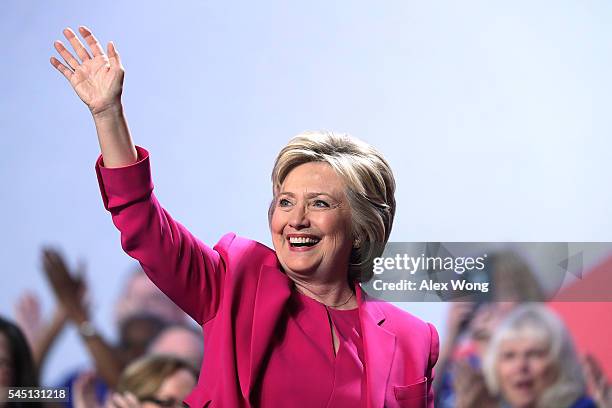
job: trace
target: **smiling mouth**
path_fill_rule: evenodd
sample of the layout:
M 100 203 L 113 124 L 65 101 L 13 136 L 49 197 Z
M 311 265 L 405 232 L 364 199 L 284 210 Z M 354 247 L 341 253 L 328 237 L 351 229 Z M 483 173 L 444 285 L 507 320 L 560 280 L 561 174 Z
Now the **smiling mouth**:
M 303 236 L 291 236 L 288 238 L 289 244 L 292 248 L 295 248 L 312 247 L 320 242 L 320 238 L 308 236 L 309 237 Z
M 514 385 L 515 388 L 522 391 L 529 391 L 532 389 L 533 385 L 533 381 L 529 380 L 520 380 L 522 381 L 517 381 Z

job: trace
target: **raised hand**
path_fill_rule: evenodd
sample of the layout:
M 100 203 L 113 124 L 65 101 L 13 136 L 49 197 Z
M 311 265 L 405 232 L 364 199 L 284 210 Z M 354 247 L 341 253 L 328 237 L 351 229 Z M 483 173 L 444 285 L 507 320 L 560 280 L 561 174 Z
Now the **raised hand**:
M 123 394 L 117 393 L 113 393 L 107 400 L 105 404 L 104 408 L 142 408 L 143 406 L 135 396 L 128 392 Z
M 500 407 L 496 397 L 490 394 L 487 388 L 483 375 L 479 370 L 474 368 L 467 360 L 460 360 L 455 362 L 453 373 L 453 387 L 455 391 L 455 406 L 458 408 L 469 408 L 473 407 L 488 408 Z
M 79 31 L 89 47 L 90 53 L 85 47 L 70 27 L 63 30 L 65 36 L 72 46 L 77 55 L 78 59 L 67 49 L 61 41 L 54 41 L 55 48 L 67 64 L 64 64 L 54 57 L 50 59 L 51 64 L 68 80 L 77 94 L 95 116 L 111 108 L 120 106 L 124 75 L 124 70 L 118 53 L 113 43 L 109 42 L 107 48 L 108 55 L 105 54 L 101 45 L 89 29 L 80 25 Z
M 74 383 L 72 390 L 73 394 L 72 396 L 74 408 L 102 408 L 102 404 L 99 403 L 96 396 L 95 383 L 95 373 L 91 372 L 87 372 L 78 376 Z
M 583 360 L 583 370 L 593 398 L 596 402 L 598 408 L 612 408 L 612 384 L 609 383 L 598 360 L 593 355 L 587 355 Z
M 52 249 L 48 248 L 43 250 L 43 268 L 46 276 L 55 294 L 58 301 L 62 306 L 69 317 L 78 324 L 85 320 L 87 320 L 89 313 L 85 299 L 85 284 L 82 276 L 84 272 L 84 265 L 80 266 L 74 275 L 70 272 L 65 260 L 59 252 Z
M 108 55 L 105 55 L 101 46 L 90 30 L 82 26 L 78 29 L 89 47 L 91 55 L 73 31 L 69 28 L 64 29 L 64 34 L 80 59 L 75 58 L 60 41 L 55 41 L 55 47 L 66 63 L 62 63 L 52 56 L 50 62 L 71 84 L 77 94 L 88 106 L 93 116 L 97 132 L 103 159 L 104 167 L 112 168 L 130 165 L 137 161 L 137 151 L 131 137 L 121 102 L 124 73 L 120 58 L 112 42 L 108 43 Z
M 14 307 L 15 321 L 21 329 L 29 343 L 32 350 L 40 337 L 44 327 L 41 310 L 40 302 L 36 294 L 30 291 L 25 291 L 18 299 Z

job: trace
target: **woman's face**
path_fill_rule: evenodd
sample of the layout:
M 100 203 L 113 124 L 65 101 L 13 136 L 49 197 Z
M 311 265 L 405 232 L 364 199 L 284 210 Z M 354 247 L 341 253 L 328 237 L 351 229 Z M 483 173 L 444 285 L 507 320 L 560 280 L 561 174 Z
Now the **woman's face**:
M 155 394 L 154 397 L 160 401 L 168 402 L 162 406 L 170 406 L 172 401 L 175 404 L 171 406 L 181 407 L 183 406 L 182 402 L 196 385 L 196 380 L 193 374 L 189 371 L 183 368 L 178 370 L 164 380 L 159 389 Z M 142 408 L 159 408 L 161 405 L 151 402 L 142 402 Z
M 0 388 L 5 387 L 10 387 L 12 384 L 12 371 L 11 367 L 12 363 L 9 340 L 4 334 L 5 333 L 0 333 Z
M 311 162 L 296 166 L 286 177 L 275 200 L 274 209 L 270 224 L 273 244 L 280 262 L 286 273 L 294 277 L 324 281 L 346 277 L 349 258 L 353 242 L 351 231 L 351 211 L 347 200 L 344 181 L 327 163 Z
M 528 337 L 527 336 L 502 342 L 496 368 L 502 394 L 507 402 L 514 408 L 524 408 L 533 407 L 546 388 L 554 382 L 556 373 L 549 355 L 549 343 Z

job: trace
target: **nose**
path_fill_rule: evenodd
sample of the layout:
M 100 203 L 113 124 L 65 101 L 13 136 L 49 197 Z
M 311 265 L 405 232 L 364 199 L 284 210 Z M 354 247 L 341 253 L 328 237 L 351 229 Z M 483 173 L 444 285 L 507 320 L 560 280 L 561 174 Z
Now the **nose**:
M 529 357 L 525 355 L 521 355 L 518 359 L 517 364 L 517 370 L 520 372 L 524 373 L 528 373 L 530 368 L 529 361 Z
M 304 228 L 308 228 L 310 225 L 308 214 L 304 206 L 297 205 L 291 210 L 291 215 L 289 221 L 289 225 L 294 229 L 299 230 Z

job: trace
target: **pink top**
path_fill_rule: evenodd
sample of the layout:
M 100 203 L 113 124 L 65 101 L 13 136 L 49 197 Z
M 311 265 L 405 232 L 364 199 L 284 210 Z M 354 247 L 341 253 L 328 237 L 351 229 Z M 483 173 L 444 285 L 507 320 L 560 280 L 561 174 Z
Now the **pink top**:
M 281 336 L 275 339 L 267 363 L 264 367 L 260 390 L 256 399 L 262 407 L 265 400 L 268 407 L 272 401 L 285 408 L 287 401 L 299 401 L 299 406 L 310 407 L 365 407 L 365 387 L 363 342 L 358 309 L 340 310 L 328 307 L 293 289 L 288 303 L 286 324 Z M 337 354 L 334 352 L 330 321 L 338 334 L 339 346 Z

